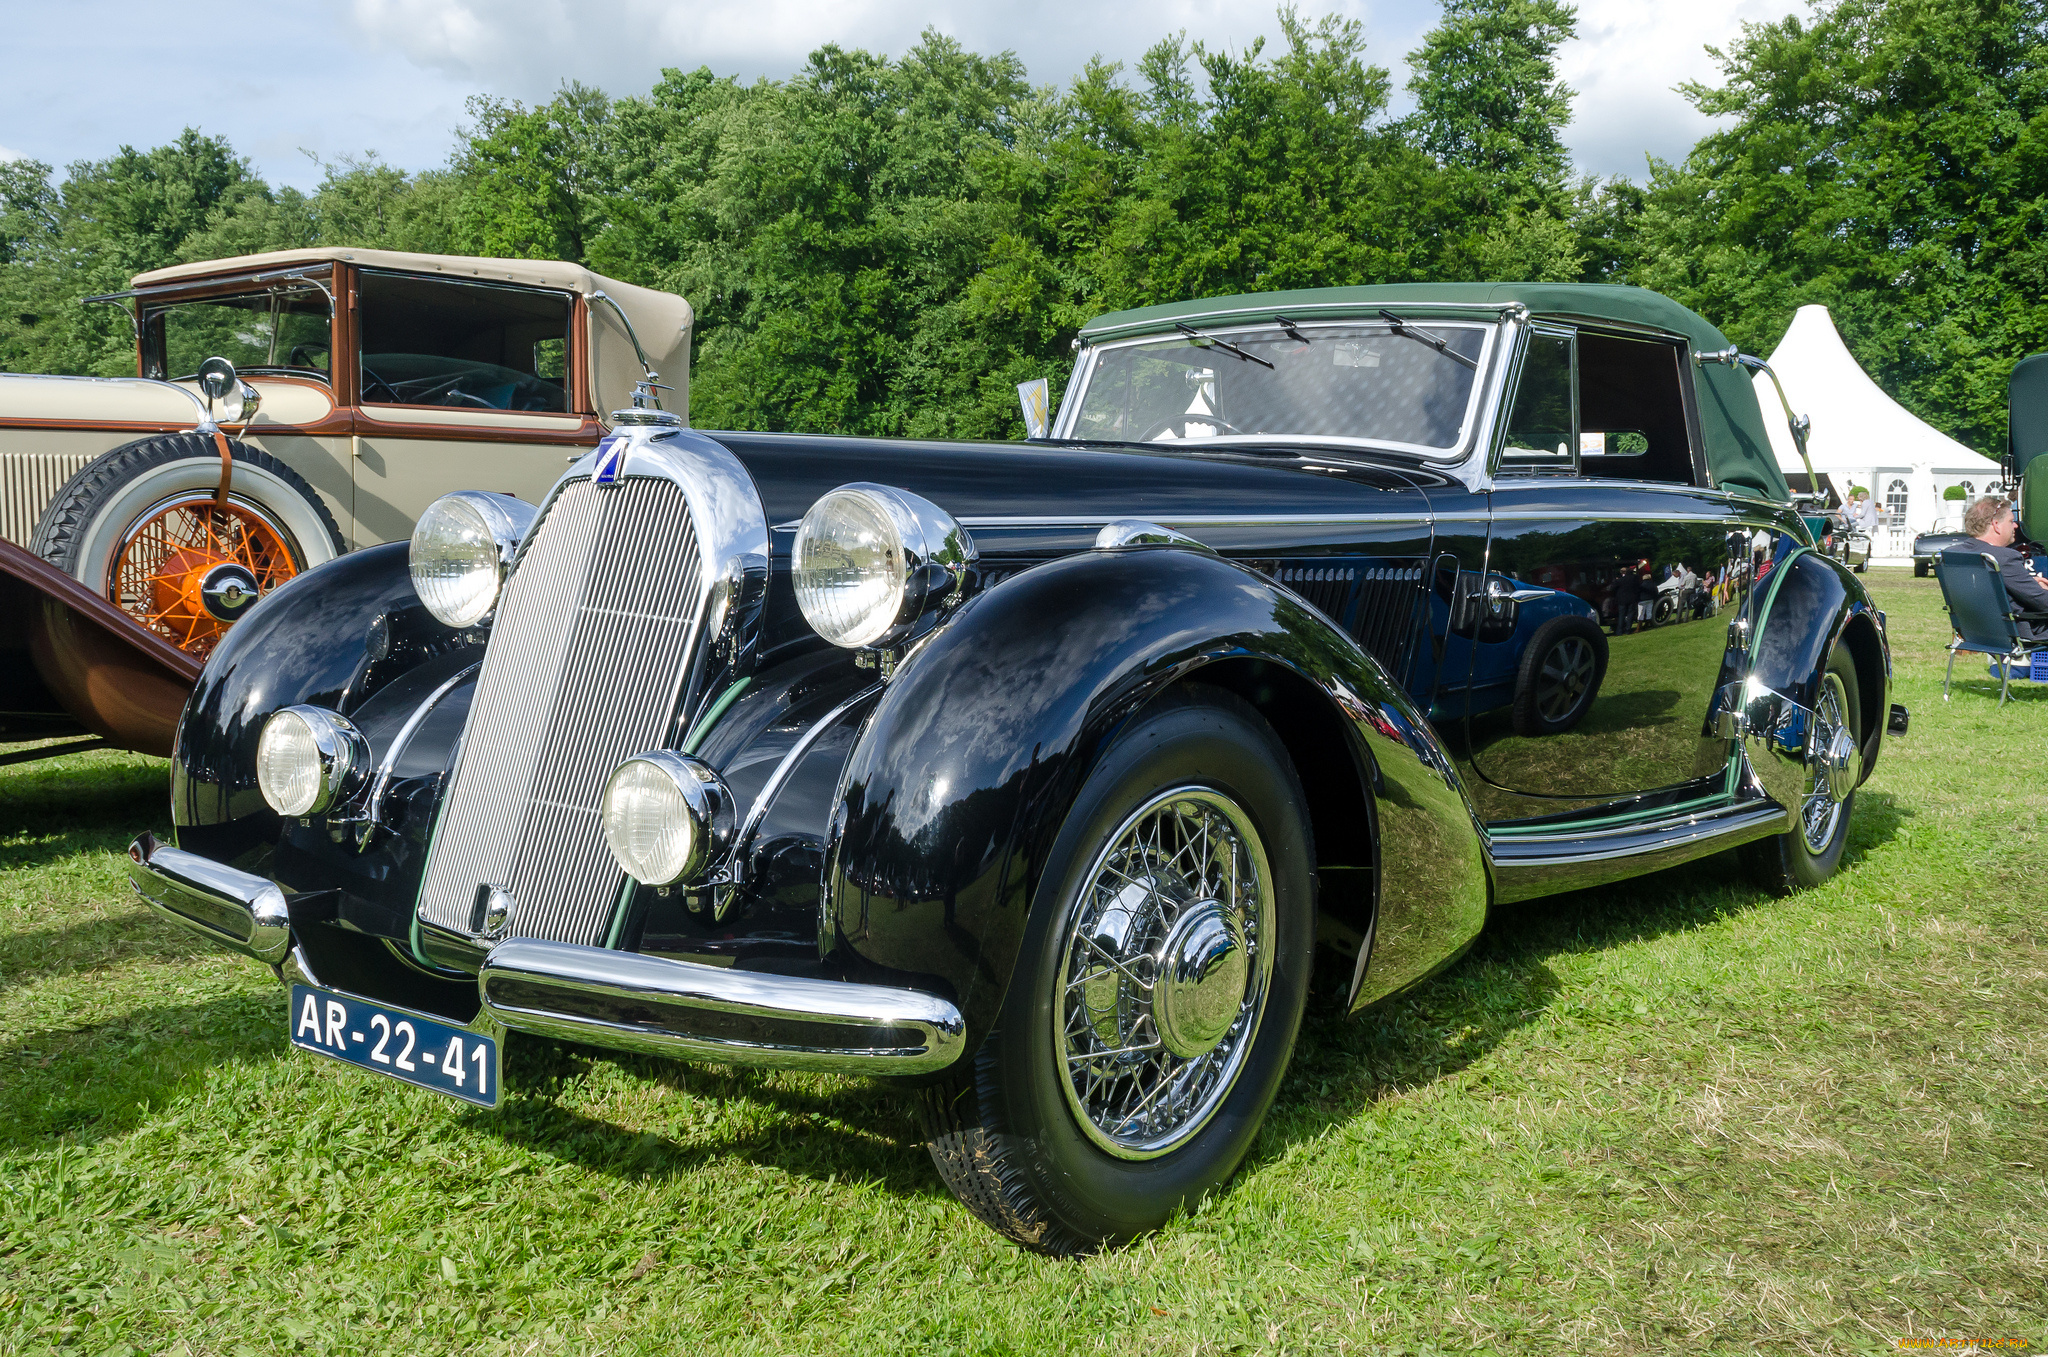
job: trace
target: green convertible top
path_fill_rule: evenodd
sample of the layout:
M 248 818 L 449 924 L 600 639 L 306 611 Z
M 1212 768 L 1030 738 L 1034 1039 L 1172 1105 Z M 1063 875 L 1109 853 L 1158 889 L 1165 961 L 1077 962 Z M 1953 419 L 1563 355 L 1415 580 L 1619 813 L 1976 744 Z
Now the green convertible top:
M 1136 336 L 1182 323 L 1200 328 L 1268 321 L 1280 314 L 1295 320 L 1376 317 L 1380 308 L 1426 313 L 1437 309 L 1526 307 L 1533 315 L 1561 319 L 1615 322 L 1658 330 L 1686 339 L 1695 353 L 1729 348 L 1728 339 L 1708 321 L 1663 295 L 1642 288 L 1605 284 L 1503 283 L 1419 283 L 1295 290 L 1183 301 L 1100 315 L 1081 329 L 1080 340 L 1088 344 Z M 1772 450 L 1749 374 L 1729 365 L 1693 366 L 1692 375 L 1709 468 L 1715 484 L 1786 502 L 1790 492 Z

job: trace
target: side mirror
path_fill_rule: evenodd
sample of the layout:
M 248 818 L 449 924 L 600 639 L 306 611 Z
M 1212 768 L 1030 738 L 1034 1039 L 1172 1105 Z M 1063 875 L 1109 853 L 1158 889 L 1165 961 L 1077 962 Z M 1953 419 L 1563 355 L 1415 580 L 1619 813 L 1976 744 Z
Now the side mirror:
M 260 403 L 260 392 L 240 379 L 232 363 L 223 357 L 215 356 L 203 361 L 198 372 L 198 384 L 216 421 L 222 423 L 245 423 L 256 413 Z

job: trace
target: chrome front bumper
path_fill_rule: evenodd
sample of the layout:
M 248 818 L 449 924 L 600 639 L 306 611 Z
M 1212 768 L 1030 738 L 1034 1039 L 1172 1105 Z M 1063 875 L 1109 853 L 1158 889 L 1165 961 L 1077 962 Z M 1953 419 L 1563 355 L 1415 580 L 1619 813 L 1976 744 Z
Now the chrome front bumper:
M 128 874 L 135 892 L 158 913 L 235 951 L 273 966 L 281 963 L 291 948 L 291 930 L 284 894 L 274 883 L 160 842 L 145 832 L 130 845 Z
M 734 970 L 567 943 L 515 939 L 498 944 L 485 958 L 478 979 L 483 1008 L 477 1022 L 615 1049 L 728 1063 L 849 1074 L 919 1074 L 947 1067 L 964 1053 L 964 1022 L 955 1004 L 923 991 Z M 274 883 L 160 842 L 144 833 L 130 846 L 129 876 L 136 893 L 160 914 L 233 950 L 277 967 L 293 952 L 293 939 L 285 897 Z
M 630 1051 L 769 1067 L 844 1073 L 917 1074 L 948 1067 L 963 1053 L 965 1023 L 954 1004 L 924 991 L 748 972 L 573 944 L 513 939 L 496 945 L 483 962 L 479 983 L 485 1009 L 507 1028 Z

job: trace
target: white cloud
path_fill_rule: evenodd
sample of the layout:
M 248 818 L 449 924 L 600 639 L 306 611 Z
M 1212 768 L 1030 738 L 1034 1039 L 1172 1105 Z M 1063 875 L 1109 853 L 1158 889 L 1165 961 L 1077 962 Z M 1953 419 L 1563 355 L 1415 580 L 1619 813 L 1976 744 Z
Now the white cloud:
M 1035 84 L 1065 84 L 1096 53 L 1130 67 L 1150 44 L 1178 30 L 1210 44 L 1241 50 L 1257 37 L 1278 38 L 1273 0 L 1161 0 L 1142 6 L 1071 0 L 1018 0 L 1001 8 L 980 0 L 546 0 L 345 0 L 279 5 L 261 0 L 215 0 L 207 28 L 170 20 L 145 0 L 74 0 L 70 5 L 10 6 L 9 49 L 21 56 L 0 86 L 0 118 L 10 153 L 58 165 L 166 143 L 187 125 L 228 138 L 271 182 L 309 188 L 320 178 L 317 161 L 375 149 L 392 163 L 413 170 L 445 163 L 471 93 L 543 101 L 567 78 L 622 96 L 646 92 L 665 66 L 783 79 L 826 41 L 900 56 L 929 25 L 982 53 L 1016 50 Z M 1670 86 L 1717 74 L 1701 48 L 1736 37 L 1741 19 L 1774 18 L 1795 8 L 1796 0 L 1732 0 L 1683 6 L 1628 0 L 1580 0 L 1580 38 L 1561 54 L 1561 73 L 1581 94 L 1566 139 L 1582 169 L 1642 177 L 1645 152 L 1679 159 L 1708 124 Z M 1393 69 L 1396 111 L 1406 107 L 1404 57 L 1440 15 L 1435 0 L 1301 0 L 1306 17 L 1333 12 L 1364 21 L 1371 60 Z M 137 66 L 184 72 L 177 80 L 100 83 L 89 101 L 77 98 L 76 71 Z M 211 35 L 221 30 L 260 34 L 258 48 L 227 54 Z
M 1742 23 L 1775 20 L 1806 7 L 1795 0 L 1726 0 L 1722 3 L 1645 4 L 1640 0 L 1579 0 L 1578 39 L 1560 52 L 1560 75 L 1579 93 L 1565 138 L 1581 171 L 1645 178 L 1647 154 L 1678 161 L 1714 124 L 1672 88 L 1687 79 L 1718 84 L 1720 73 L 1705 47 L 1726 47 L 1739 37 Z
M 1096 53 L 1130 65 L 1152 43 L 1179 30 L 1215 45 L 1243 46 L 1259 35 L 1278 36 L 1274 9 L 1260 0 L 1161 0 L 1146 6 L 1115 6 L 1079 0 L 1049 0 L 999 7 L 962 0 L 929 0 L 921 6 L 886 0 L 751 0 L 745 4 L 636 0 L 346 0 L 346 15 L 365 43 L 474 86 L 523 99 L 545 98 L 565 79 L 576 79 L 619 95 L 645 91 L 665 66 L 777 78 L 796 72 L 814 49 L 828 42 L 896 55 L 908 49 L 928 27 L 955 38 L 970 50 L 988 53 L 1015 50 L 1037 83 L 1065 83 Z M 1365 20 L 1376 61 L 1395 63 L 1405 46 L 1412 13 L 1434 9 L 1415 0 L 1338 0 L 1312 9 Z

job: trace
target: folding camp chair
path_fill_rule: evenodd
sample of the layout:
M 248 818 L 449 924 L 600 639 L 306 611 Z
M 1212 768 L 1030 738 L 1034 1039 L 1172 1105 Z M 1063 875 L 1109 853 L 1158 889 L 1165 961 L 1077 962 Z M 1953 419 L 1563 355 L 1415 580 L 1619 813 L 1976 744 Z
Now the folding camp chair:
M 1993 657 L 2002 675 L 2000 706 L 2007 701 L 2014 664 L 2027 665 L 2034 651 L 2048 649 L 2048 641 L 2028 639 L 2022 635 L 2022 622 L 2048 622 L 2048 614 L 2018 611 L 2001 577 L 1999 563 L 1989 555 L 1961 546 L 1945 549 L 1937 559 L 1937 572 L 1956 638 L 1949 648 L 1948 672 L 1944 685 L 1944 701 L 1948 698 L 1957 652 L 1978 653 Z

